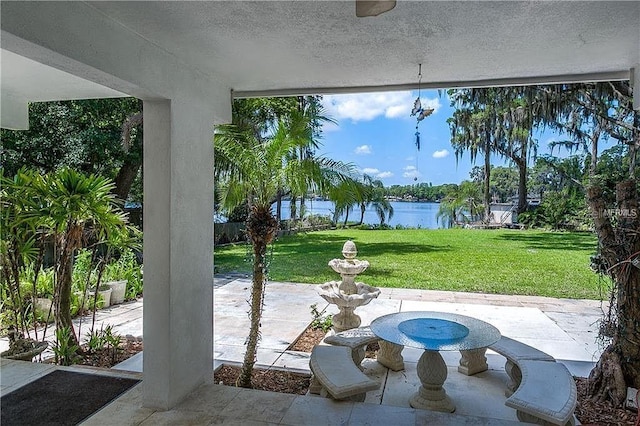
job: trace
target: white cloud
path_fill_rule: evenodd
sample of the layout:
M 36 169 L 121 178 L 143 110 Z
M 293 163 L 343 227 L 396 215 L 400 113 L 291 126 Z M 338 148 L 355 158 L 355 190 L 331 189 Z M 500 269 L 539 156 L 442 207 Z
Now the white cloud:
M 408 166 L 403 169 L 404 170 L 403 177 L 406 178 L 417 178 L 421 176 L 421 174 L 417 169 L 415 166 Z
M 405 117 L 410 115 L 410 105 L 408 104 L 406 105 L 403 104 L 399 105 L 394 105 L 387 108 L 385 112 L 385 118 L 392 118 Z
M 337 123 L 331 122 L 323 122 L 322 125 L 322 131 L 324 132 L 328 132 L 339 131 L 340 129 L 339 125 Z
M 440 108 L 442 105 L 439 98 L 437 97 L 435 98 L 421 98 L 421 105 L 423 109 L 427 109 L 430 108 L 434 109 L 434 110 L 433 114 L 437 113 Z
M 355 148 L 354 152 L 357 155 L 367 155 L 372 153 L 371 146 L 369 145 L 362 145 Z
M 393 172 L 387 171 L 382 172 L 378 169 L 369 167 L 370 168 L 365 168 L 360 170 L 361 173 L 368 175 L 375 178 L 381 179 L 388 178 L 394 176 Z
M 336 120 L 347 119 L 354 121 L 369 121 L 381 116 L 388 118 L 409 118 L 411 109 L 413 108 L 414 96 L 410 91 L 404 92 L 386 92 L 357 94 L 335 95 L 327 95 L 323 97 L 323 105 L 326 111 L 326 115 Z M 440 99 L 436 98 L 420 98 L 423 108 L 433 108 L 435 114 L 441 106 Z
M 447 157 L 450 153 L 447 149 L 444 149 L 440 150 L 433 152 L 432 157 L 438 159 Z

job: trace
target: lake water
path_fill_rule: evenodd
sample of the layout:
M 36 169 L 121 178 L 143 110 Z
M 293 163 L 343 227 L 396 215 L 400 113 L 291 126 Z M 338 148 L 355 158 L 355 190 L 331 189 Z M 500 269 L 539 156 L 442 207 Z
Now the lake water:
M 435 219 L 439 208 L 439 203 L 421 202 L 391 202 L 394 212 L 392 219 L 387 223 L 392 226 L 401 225 L 407 227 L 433 229 L 445 227 Z M 305 204 L 307 213 L 333 217 L 334 205 L 332 201 L 315 201 L 307 200 Z M 369 224 L 379 224 L 379 219 L 373 209 L 370 208 L 365 211 L 364 223 Z M 284 201 L 282 208 L 282 219 L 288 219 L 290 216 L 290 201 Z M 349 213 L 349 221 L 359 221 L 360 217 L 360 212 L 359 208 Z

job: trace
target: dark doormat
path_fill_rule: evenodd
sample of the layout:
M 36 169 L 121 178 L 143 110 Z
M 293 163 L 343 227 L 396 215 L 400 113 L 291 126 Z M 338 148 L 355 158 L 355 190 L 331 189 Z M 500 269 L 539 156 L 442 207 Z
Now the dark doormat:
M 139 382 L 138 380 L 56 370 L 0 398 L 1 406 L 1 421 L 3 426 L 22 425 L 76 425 L 106 405 L 111 401 Z

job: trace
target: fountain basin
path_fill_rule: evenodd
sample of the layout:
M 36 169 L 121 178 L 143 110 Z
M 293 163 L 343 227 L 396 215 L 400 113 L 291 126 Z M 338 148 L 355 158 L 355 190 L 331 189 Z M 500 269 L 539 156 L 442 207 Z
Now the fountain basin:
M 334 304 L 340 307 L 354 308 L 368 304 L 370 301 L 379 296 L 380 290 L 376 288 L 360 282 L 355 283 L 356 292 L 352 294 L 347 294 L 340 290 L 340 286 L 341 282 L 332 281 L 319 285 L 317 290 L 320 296 L 328 302 Z
M 361 273 L 369 267 L 369 262 L 367 261 L 351 259 L 332 259 L 328 264 L 334 271 L 342 275 L 357 275 Z

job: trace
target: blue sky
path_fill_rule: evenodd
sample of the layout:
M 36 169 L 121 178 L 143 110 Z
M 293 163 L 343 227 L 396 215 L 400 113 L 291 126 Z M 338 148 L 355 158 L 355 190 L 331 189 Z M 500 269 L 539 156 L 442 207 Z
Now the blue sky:
M 421 150 L 417 151 L 415 145 L 416 118 L 409 116 L 414 103 L 419 91 L 392 92 L 340 95 L 324 95 L 323 102 L 327 115 L 337 121 L 338 125 L 328 124 L 323 127 L 322 145 L 319 152 L 333 159 L 353 163 L 360 171 L 380 179 L 385 186 L 413 184 L 423 182 L 430 182 L 434 185 L 457 183 L 469 178 L 469 172 L 473 166 L 467 153 L 457 162 L 450 144 L 450 132 L 446 120 L 452 116 L 453 109 L 445 92 L 440 95 L 434 90 L 422 90 L 420 94 L 422 106 L 433 108 L 434 113 L 419 123 Z M 548 144 L 556 136 L 547 132 L 539 137 L 539 154 L 549 153 Z M 493 166 L 506 165 L 498 158 L 492 160 Z M 482 158 L 478 158 L 476 164 L 482 165 Z

